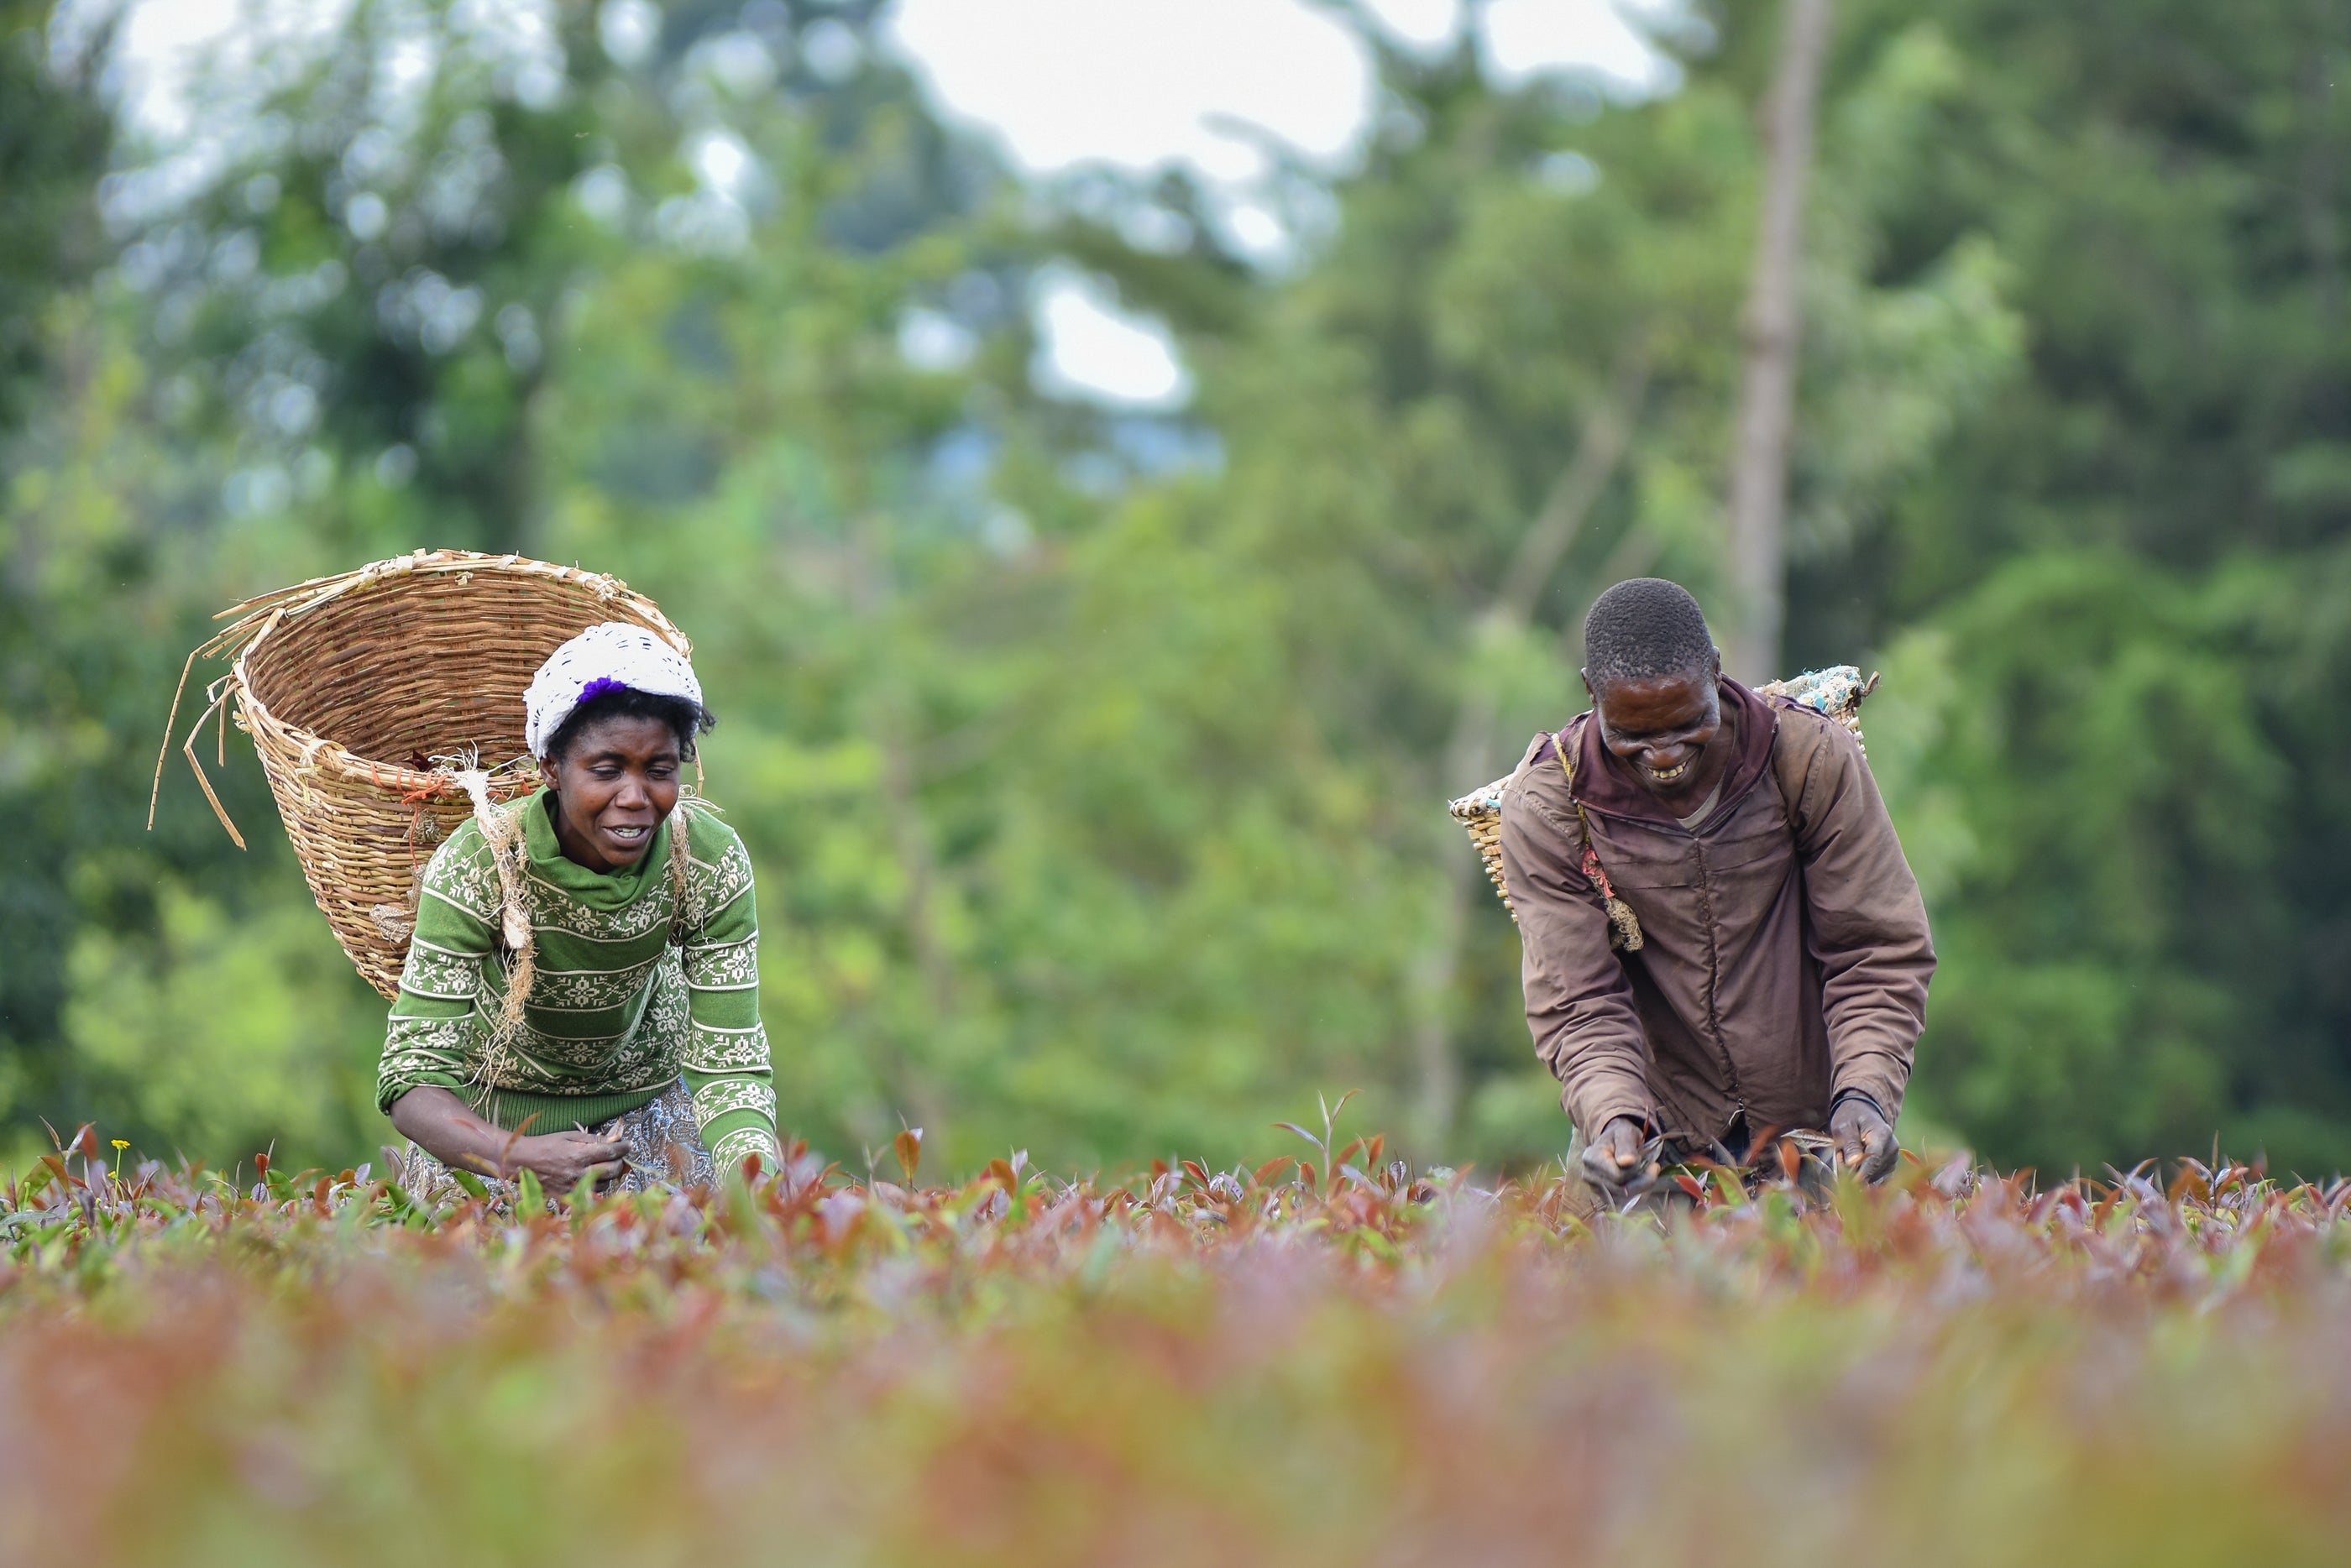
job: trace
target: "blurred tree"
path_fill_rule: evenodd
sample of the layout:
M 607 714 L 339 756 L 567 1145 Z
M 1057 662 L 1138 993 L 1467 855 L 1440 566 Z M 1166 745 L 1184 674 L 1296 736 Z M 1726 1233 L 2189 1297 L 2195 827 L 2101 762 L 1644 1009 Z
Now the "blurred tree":
M 93 750 L 89 732 L 103 666 L 73 659 L 79 650 L 54 608 L 57 592 L 75 587 L 80 562 L 36 538 L 23 518 L 47 489 L 26 427 L 71 370 L 73 324 L 83 313 L 79 293 L 105 254 L 95 191 L 108 166 L 114 126 L 92 85 L 95 61 L 50 46 L 47 0 L 0 3 L 0 231 L 9 237 L 0 248 L 0 677 L 11 697 L 0 709 L 0 804 L 15 825 L 7 875 L 0 879 L 0 1116 L 17 1109 L 32 1081 L 57 1067 L 55 1047 L 64 994 L 62 955 L 71 909 L 60 878 L 44 866 L 75 833 L 91 834 L 78 763 Z
M 11 237 L 0 254 L 0 431 L 16 426 L 43 379 L 47 346 L 43 337 L 54 301 L 85 283 L 103 254 L 96 199 L 97 178 L 106 170 L 113 138 L 113 120 L 90 87 L 90 60 L 53 53 L 47 35 L 48 0 L 6 0 L 0 4 L 0 167 L 8 176 L 0 185 L 0 230 Z M 103 38 L 90 41 L 91 50 L 104 47 Z
M 26 733 L 8 754 L 57 825 L 32 840 L 9 889 L 45 922 L 8 967 L 37 997 L 2 1082 L 16 1115 L 99 1116 L 224 1159 L 281 1137 L 281 1155 L 356 1158 L 382 1132 L 365 1093 L 382 1009 L 340 966 L 274 832 L 237 857 L 175 774 L 155 839 L 139 838 L 128 787 L 171 686 L 170 649 L 199 641 L 204 613 L 253 591 L 423 545 L 561 549 L 542 526 L 547 487 L 585 482 L 658 531 L 671 519 L 654 502 L 695 502 L 714 493 L 729 424 L 772 440 L 775 408 L 735 410 L 681 395 L 727 365 L 721 316 L 747 308 L 820 324 L 844 308 L 884 325 L 854 349 L 895 366 L 903 275 L 932 277 L 938 266 L 869 264 L 973 207 L 993 176 L 932 128 L 905 81 L 862 44 L 856 7 L 798 16 L 779 6 L 515 10 L 364 3 L 327 36 L 262 47 L 248 73 L 273 87 L 247 103 L 221 78 L 196 80 L 202 147 L 132 147 L 105 184 L 120 260 L 86 296 L 70 291 L 76 356 L 50 369 L 53 414 L 20 445 L 10 565 L 40 568 L 26 656 L 62 732 Z M 604 559 L 664 587 L 726 568 L 716 540 L 664 534 Z M 862 431 L 844 479 L 920 461 L 897 421 L 834 422 Z M 626 299 L 627 325 L 559 398 L 565 361 L 608 296 Z M 608 406 L 614 417 L 551 466 L 544 449 L 569 410 Z M 227 770 L 229 808 L 250 825 L 271 811 L 250 765 Z M 821 283 L 824 298 L 744 287 L 760 277 Z M 755 623 L 766 603 L 710 587 L 711 602 Z M 82 167 L 70 182 L 87 200 L 100 168 Z
M 937 125 L 853 5 L 361 3 L 324 36 L 261 50 L 243 81 L 202 80 L 192 146 L 116 148 L 86 67 L 33 38 L 42 8 L 13 4 L 0 99 L 0 201 L 28 238 L 5 258 L 0 606 L 0 802 L 20 826 L 0 900 L 0 1116 L 106 1117 L 222 1160 L 278 1137 L 290 1158 L 358 1158 L 383 1129 L 364 1101 L 381 1009 L 344 969 L 276 834 L 237 857 L 183 785 L 143 836 L 139 796 L 178 653 L 243 594 L 424 544 L 515 546 L 621 572 L 690 628 L 724 722 L 708 745 L 710 783 L 763 870 L 765 993 L 788 1121 L 844 1152 L 921 1120 L 950 1168 L 1021 1145 L 1066 1168 L 1174 1147 L 1238 1158 L 1314 1089 L 1364 1085 L 1425 1155 L 1518 1160 L 1556 1153 L 1566 1129 L 1518 1021 L 1515 935 L 1440 807 L 1577 710 L 1581 611 L 1608 580 L 1658 569 L 1729 614 L 1724 524 L 1781 0 L 1725 0 L 1656 34 L 1681 85 L 1639 102 L 1588 78 L 1489 81 L 1474 44 L 1417 53 L 1354 15 L 1379 58 L 1382 99 L 1360 165 L 1336 177 L 1279 161 L 1265 193 L 1293 237 L 1279 265 L 1242 260 L 1211 190 L 1093 175 L 1025 192 Z M 2346 47 L 2330 0 L 2271 0 L 2235 11 L 1845 0 L 1823 62 L 1800 280 L 1805 345 L 1787 452 L 1788 662 L 1885 659 L 1871 753 L 1929 891 L 1946 955 L 1914 1106 L 2001 1159 L 2122 1160 L 2225 1135 L 2310 1168 L 2351 1159 L 2351 932 L 2341 906 L 2351 818 L 2333 711 L 2351 659 L 2341 240 L 2347 126 L 2330 84 Z M 1037 267 L 1051 256 L 1173 325 L 1200 389 L 1192 410 L 1150 416 L 1041 398 L 1029 384 Z M 256 769 L 230 759 L 230 810 L 266 821 Z
M 1761 682 L 1779 675 L 1785 606 L 1784 514 L 1798 368 L 1801 360 L 1803 233 L 1821 84 L 1834 32 L 1833 0 L 1788 0 L 1782 20 L 1778 59 L 1761 116 L 1765 159 L 1748 303 L 1741 323 L 1745 351 L 1727 505 L 1727 552 L 1732 577 L 1732 619 L 1724 662 L 1737 679 Z
M 1872 271 L 1898 285 L 1935 254 L 1997 256 L 1981 276 L 2022 323 L 2029 350 L 2000 396 L 1955 424 L 1936 462 L 1884 488 L 1871 508 L 1832 517 L 1815 504 L 1793 591 L 1792 642 L 1804 658 L 1872 642 L 1942 695 L 1919 732 L 1932 737 L 1897 794 L 1932 794 L 1963 840 L 1936 908 L 1950 955 L 1920 1069 L 1922 1103 L 2000 1158 L 2056 1165 L 2223 1140 L 2309 1170 L 2351 1163 L 2351 993 L 2343 984 L 2351 805 L 2340 727 L 2327 724 L 2351 656 L 2342 614 L 2351 494 L 2340 452 L 2351 353 L 2340 319 L 2349 117 L 2335 87 L 2351 39 L 2328 0 L 2234 7 L 2046 8 L 1968 0 L 1938 9 L 1922 128 L 1897 168 L 1873 158 L 1882 216 Z M 1857 7 L 1845 51 L 1920 30 L 1902 7 Z
M 1761 147 L 1752 114 L 1771 52 L 1709 48 L 1701 36 L 1660 35 L 1657 46 L 1687 55 L 1687 84 L 1652 102 L 1611 106 L 1596 84 L 1569 78 L 1508 92 L 1485 80 L 1470 43 L 1434 58 L 1390 47 L 1382 55 L 1388 99 L 1363 170 L 1337 182 L 1332 237 L 1239 325 L 1186 317 L 1158 257 L 1123 271 L 1136 295 L 1191 321 L 1207 414 L 1226 435 L 1231 463 L 1208 534 L 1284 591 L 1266 601 L 1280 658 L 1262 684 L 1270 701 L 1299 700 L 1301 722 L 1337 761 L 1372 782 L 1380 871 L 1349 911 L 1376 958 L 1389 1020 L 1364 1054 L 1387 1083 L 1412 1086 L 1419 1146 L 1523 1157 L 1555 1151 L 1566 1136 L 1553 1089 L 1529 1060 L 1516 1006 L 1516 940 L 1440 803 L 1507 768 L 1531 732 L 1580 711 L 1581 612 L 1605 583 L 1651 569 L 1679 576 L 1722 607 L 1737 598 L 1721 523 L 1743 353 L 1739 324 L 1757 219 Z M 1857 400 L 1846 411 L 1813 389 L 1798 427 L 1810 507 L 1863 511 L 1922 463 L 1998 383 L 2016 340 L 1980 244 L 1954 244 L 1891 289 L 1875 278 L 1876 193 L 1838 166 L 1886 156 L 1943 88 L 1930 33 L 1882 36 L 1834 78 L 1823 150 L 1834 197 L 1815 202 L 1806 287 L 1834 393 Z M 1930 387 L 1936 417 L 1881 421 L 1908 387 Z

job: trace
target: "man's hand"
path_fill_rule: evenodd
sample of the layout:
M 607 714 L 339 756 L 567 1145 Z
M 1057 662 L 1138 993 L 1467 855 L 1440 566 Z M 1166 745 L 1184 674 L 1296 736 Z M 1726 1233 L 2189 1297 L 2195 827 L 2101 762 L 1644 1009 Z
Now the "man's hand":
M 1892 1128 L 1876 1108 L 1865 1100 L 1850 1096 L 1838 1103 L 1831 1116 L 1829 1132 L 1835 1144 L 1841 1168 L 1856 1170 L 1865 1180 L 1874 1183 L 1883 1179 L 1894 1168 L 1900 1150 Z
M 1581 1164 L 1585 1179 L 1607 1195 L 1615 1195 L 1642 1174 L 1642 1153 L 1645 1142 L 1642 1123 L 1630 1116 L 1619 1116 L 1610 1120 L 1583 1153 Z

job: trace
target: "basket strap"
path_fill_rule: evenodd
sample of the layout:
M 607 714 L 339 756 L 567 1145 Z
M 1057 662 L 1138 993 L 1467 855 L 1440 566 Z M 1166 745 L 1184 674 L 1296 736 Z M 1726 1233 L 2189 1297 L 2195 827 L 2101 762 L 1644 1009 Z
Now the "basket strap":
M 1646 944 L 1636 914 L 1617 894 L 1598 858 L 1583 803 L 1575 794 L 1573 753 L 1583 732 L 1573 724 L 1553 735 L 1553 743 L 1569 786 L 1569 797 L 1580 826 L 1583 874 L 1601 891 L 1612 926 L 1610 947 L 1625 950 L 1640 950 Z
M 473 801 L 475 817 L 491 851 L 500 885 L 501 899 L 500 934 L 511 956 L 507 967 L 507 991 L 493 1031 L 499 1043 L 522 1024 L 523 1010 L 535 978 L 535 940 L 524 882 L 527 856 L 523 828 L 515 813 L 498 809 L 489 794 L 489 774 L 484 769 L 455 770 L 453 776 Z
M 690 904 L 690 854 L 688 819 L 696 804 L 693 794 L 682 792 L 672 816 L 672 834 L 667 868 L 673 895 L 672 944 L 683 948 L 690 929 L 699 927 L 699 910 Z

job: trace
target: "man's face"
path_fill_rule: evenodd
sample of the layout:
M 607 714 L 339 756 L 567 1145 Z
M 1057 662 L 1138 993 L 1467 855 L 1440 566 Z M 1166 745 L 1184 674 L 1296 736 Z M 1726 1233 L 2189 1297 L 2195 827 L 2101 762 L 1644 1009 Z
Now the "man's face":
M 1721 731 L 1718 667 L 1685 676 L 1614 682 L 1591 692 L 1604 744 L 1648 791 L 1670 799 L 1688 794 L 1699 780 L 1701 754 Z

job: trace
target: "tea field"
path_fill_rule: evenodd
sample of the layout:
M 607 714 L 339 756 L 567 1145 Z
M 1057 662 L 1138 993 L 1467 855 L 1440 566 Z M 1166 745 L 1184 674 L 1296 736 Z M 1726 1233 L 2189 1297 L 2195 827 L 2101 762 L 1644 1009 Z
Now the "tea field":
M 1070 1182 L 1008 1158 L 956 1187 L 793 1157 L 784 1173 L 718 1191 L 425 1209 L 369 1170 L 214 1173 L 138 1161 L 85 1129 L 62 1155 L 0 1179 L 0 1562 L 78 1564 L 904 1564 L 935 1568 L 1138 1564 L 2127 1564 L 2342 1562 L 2351 1532 L 2351 1188 L 2284 1184 L 2229 1163 L 2053 1184 L 1908 1163 L 1883 1189 L 1709 1183 L 1671 1220 L 1593 1214 L 1580 1183 L 1405 1168 L 1371 1140 L 1222 1173 L 1188 1164 Z

